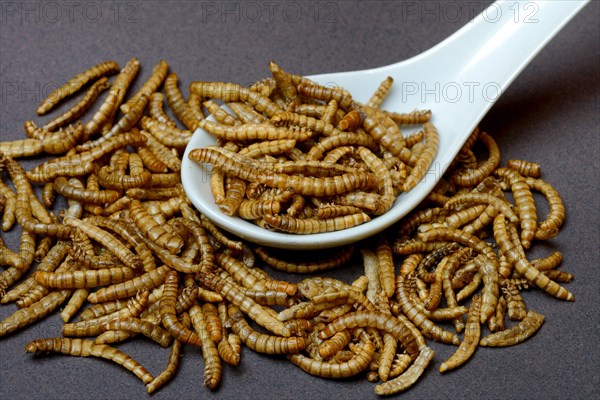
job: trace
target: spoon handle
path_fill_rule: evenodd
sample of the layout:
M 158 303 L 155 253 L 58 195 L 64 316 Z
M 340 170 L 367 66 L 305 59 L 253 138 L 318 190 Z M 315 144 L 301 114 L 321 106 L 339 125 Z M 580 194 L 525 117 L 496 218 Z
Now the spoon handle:
M 480 98 L 471 102 L 479 101 L 484 102 L 481 117 L 495 101 L 545 45 L 587 4 L 590 0 L 501 0 L 492 4 L 480 14 L 454 34 L 436 46 L 416 57 L 414 61 L 421 57 L 434 57 L 438 60 L 444 60 L 442 77 L 451 76 L 458 82 L 470 82 L 475 85 L 487 86 L 486 90 L 473 90 Z

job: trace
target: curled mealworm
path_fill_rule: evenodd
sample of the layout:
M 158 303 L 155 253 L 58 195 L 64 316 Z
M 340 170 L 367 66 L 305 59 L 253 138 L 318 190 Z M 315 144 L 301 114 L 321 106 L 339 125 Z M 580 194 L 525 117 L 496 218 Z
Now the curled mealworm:
M 471 357 L 479 343 L 480 335 L 480 319 L 479 314 L 481 303 L 481 299 L 479 295 L 474 295 L 472 301 L 467 318 L 464 338 L 459 347 L 453 355 L 440 366 L 440 372 L 445 372 L 451 369 L 453 369 L 463 364 Z
M 412 365 L 401 375 L 393 379 L 379 385 L 375 386 L 375 393 L 381 396 L 384 395 L 390 395 L 407 389 L 415 383 L 416 381 L 422 374 L 434 355 L 434 351 L 430 348 L 425 346 L 426 347 L 421 348 L 419 355 Z
M 480 346 L 498 347 L 502 347 L 514 345 L 522 342 L 531 336 L 540 328 L 544 321 L 544 316 L 532 310 L 530 310 L 525 318 L 521 322 L 510 329 L 491 334 L 481 339 Z
M 325 362 L 310 358 L 300 354 L 289 355 L 288 358 L 291 362 L 299 367 L 306 372 L 312 375 L 328 378 L 344 378 L 355 375 L 366 369 L 374 356 L 375 350 L 373 343 L 369 341 L 363 345 L 359 353 L 357 354 L 348 361 L 340 363 L 330 362 Z

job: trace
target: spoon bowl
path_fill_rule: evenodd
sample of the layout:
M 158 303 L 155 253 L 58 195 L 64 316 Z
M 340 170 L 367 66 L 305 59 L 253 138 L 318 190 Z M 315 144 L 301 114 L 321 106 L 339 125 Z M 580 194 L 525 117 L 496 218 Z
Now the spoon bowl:
M 497 99 L 537 54 L 589 1 L 529 1 L 517 2 L 511 0 L 494 3 L 457 32 L 431 49 L 403 62 L 367 70 L 316 75 L 307 77 L 325 86 L 339 86 L 348 90 L 356 101 L 366 103 L 381 82 L 390 75 L 394 80 L 394 84 L 382 107 L 390 111 L 407 112 L 417 109 L 429 109 L 433 112 L 431 121 L 437 128 L 440 136 L 438 153 L 425 177 L 410 191 L 399 195 L 388 212 L 361 225 L 340 231 L 307 235 L 292 234 L 270 231 L 237 217 L 224 215 L 215 203 L 209 187 L 210 166 L 191 161 L 188 156 L 191 149 L 215 145 L 216 139 L 201 129 L 196 130 L 185 151 L 182 164 L 181 175 L 185 192 L 198 210 L 220 227 L 250 242 L 272 247 L 292 249 L 314 249 L 335 247 L 355 242 L 380 232 L 401 219 L 420 203 L 436 185 L 470 134 Z

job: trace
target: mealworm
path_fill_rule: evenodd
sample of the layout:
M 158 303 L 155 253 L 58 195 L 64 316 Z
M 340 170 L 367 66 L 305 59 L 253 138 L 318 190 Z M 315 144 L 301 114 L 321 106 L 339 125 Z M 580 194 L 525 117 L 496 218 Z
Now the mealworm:
M 29 343 L 25 348 L 27 352 L 31 352 L 35 353 L 42 352 L 56 352 L 68 355 L 81 356 L 93 356 L 113 361 L 117 364 L 132 372 L 145 384 L 151 382 L 154 378 L 142 365 L 122 351 L 110 346 L 103 344 L 95 344 L 92 340 L 61 338 L 53 338 L 51 339 L 39 339 Z
M 342 133 L 341 131 L 337 129 L 331 124 L 327 123 L 323 120 L 304 115 L 298 114 L 294 112 L 282 111 L 272 116 L 270 121 L 273 125 L 281 127 L 282 126 L 290 127 L 294 126 L 303 128 L 325 136 L 330 136 Z
M 550 279 L 545 275 L 531 265 L 525 258 L 518 256 L 518 247 L 509 240 L 505 240 L 508 235 L 505 219 L 503 215 L 498 215 L 494 221 L 494 236 L 500 248 L 514 266 L 517 273 L 545 291 L 549 294 L 560 299 L 570 301 L 574 301 L 573 295 L 567 290 Z
M 454 354 L 449 359 L 442 363 L 439 369 L 442 373 L 452 369 L 454 369 L 463 364 L 471 357 L 479 343 L 480 335 L 480 318 L 479 314 L 481 305 L 481 297 L 474 294 L 467 318 L 467 323 L 465 328 L 465 332 L 463 340 Z
M 70 290 L 64 290 L 62 291 L 53 291 L 36 302 L 27 307 L 21 308 L 0 322 L 0 337 L 4 336 L 24 327 L 29 325 L 53 312 L 57 308 L 66 300 L 71 292 Z
M 103 324 L 100 328 L 104 331 L 113 331 L 124 330 L 141 334 L 151 339 L 163 347 L 168 347 L 171 341 L 172 337 L 169 333 L 158 325 L 138 318 L 126 318 L 124 319 L 119 319 L 111 320 Z
M 202 344 L 201 339 L 193 332 L 189 329 L 185 328 L 181 322 L 177 319 L 176 312 L 176 308 L 178 281 L 178 275 L 177 271 L 169 271 L 167 274 L 163 291 L 163 295 L 160 301 L 159 311 L 162 324 L 167 331 L 176 339 L 182 342 L 197 346 L 201 346 Z
M 297 86 L 298 93 L 303 96 L 316 99 L 328 103 L 332 100 L 334 100 L 338 103 L 339 107 L 345 110 L 349 110 L 355 107 L 354 101 L 350 93 L 341 87 L 326 87 L 313 82 L 309 82 L 305 80 Z
M 160 143 L 165 146 L 177 149 L 182 150 L 186 147 L 191 138 L 191 132 L 178 129 L 146 117 L 141 117 L 141 127 L 146 131 Z
M 119 65 L 113 61 L 108 61 L 99 64 L 75 76 L 66 83 L 49 94 L 36 109 L 36 113 L 39 115 L 43 115 L 49 111 L 62 100 L 76 92 L 88 82 L 95 79 L 117 72 L 119 69 Z
M 60 127 L 76 120 L 88 110 L 89 110 L 100 94 L 109 87 L 108 81 L 107 77 L 103 77 L 96 81 L 88 90 L 85 95 L 75 106 L 43 125 L 41 129 L 48 132 L 53 131 Z
M 244 103 L 240 102 L 230 102 L 226 104 L 237 116 L 242 123 L 249 124 L 247 123 L 260 124 L 266 122 L 267 120 L 263 115 L 257 112 L 253 109 Z
M 131 96 L 127 102 L 121 105 L 121 111 L 126 115 L 130 110 L 136 103 L 140 99 L 142 95 L 151 96 L 161 85 L 165 79 L 168 71 L 168 63 L 164 60 L 160 60 L 158 64 L 153 68 L 151 75 L 147 80 L 133 96 Z
M 167 365 L 164 370 L 149 383 L 146 385 L 147 393 L 151 394 L 167 383 L 175 374 L 179 366 L 179 360 L 181 355 L 182 343 L 175 339 L 170 350 Z M 191 323 L 189 316 L 185 315 L 182 319 L 183 326 L 189 327 Z
M 460 342 L 458 338 L 452 333 L 444 330 L 431 321 L 421 312 L 415 307 L 410 298 L 408 290 L 408 280 L 412 279 L 414 274 L 409 276 L 405 279 L 402 275 L 396 277 L 396 298 L 403 312 L 411 322 L 421 330 L 423 334 L 432 339 L 440 342 L 458 345 Z
M 415 383 L 417 379 L 421 376 L 425 369 L 429 364 L 434 355 L 434 351 L 430 348 L 425 346 L 420 349 L 419 355 L 411 366 L 403 373 L 397 377 L 379 385 L 375 386 L 375 393 L 381 396 L 394 394 L 407 389 Z
M 153 289 L 163 283 L 170 268 L 167 266 L 162 266 L 132 279 L 121 283 L 101 288 L 95 292 L 91 293 L 88 297 L 88 301 L 92 303 L 101 303 L 107 301 L 126 298 L 130 297 L 140 291 Z
M 58 273 L 56 272 L 44 272 L 38 271 L 33 275 L 37 282 L 47 287 L 62 289 L 89 288 L 123 282 L 133 278 L 134 272 L 131 268 L 125 267 L 117 267 L 113 268 L 107 268 L 96 270 L 81 270 Z
M 411 357 L 416 358 L 418 353 L 418 349 L 415 337 L 405 323 L 395 318 L 391 315 L 372 310 L 366 311 L 357 311 L 349 313 L 335 320 L 329 324 L 319 332 L 319 338 L 325 339 L 334 335 L 335 333 L 344 329 L 352 329 L 358 327 L 366 327 L 375 328 L 390 334 L 397 339 L 402 346 Z
M 143 207 L 141 202 L 137 200 L 133 200 L 128 203 L 129 215 L 137 226 L 147 237 L 158 245 L 167 249 L 174 254 L 179 253 L 184 243 L 182 238 L 175 234 L 169 232 L 162 226 L 157 223 Z
M 526 316 L 527 312 L 524 301 L 519 292 L 516 286 L 511 284 L 507 284 L 502 287 L 502 293 L 506 300 L 507 304 L 508 318 L 514 321 L 520 321 Z
M 318 219 L 314 218 L 306 219 L 299 219 L 283 215 L 265 215 L 264 220 L 269 226 L 282 231 L 299 234 L 311 234 L 346 229 L 356 226 L 369 221 L 370 217 L 364 213 L 355 214 L 327 219 Z
M 366 369 L 373 358 L 375 353 L 375 348 L 372 342 L 367 342 L 362 347 L 359 353 L 355 355 L 348 361 L 340 363 L 330 362 L 325 362 L 310 358 L 300 354 L 288 355 L 288 359 L 304 371 L 312 375 L 327 378 L 345 378 L 356 375 Z
M 523 177 L 515 171 L 505 168 L 498 168 L 494 173 L 507 181 L 511 188 L 520 220 L 521 232 L 521 243 L 525 249 L 529 249 L 532 239 L 534 238 L 537 227 L 537 215 L 533 196 L 528 185 Z
M 557 190 L 550 184 L 540 179 L 528 178 L 524 180 L 531 188 L 542 193 L 546 197 L 550 210 L 545 220 L 540 223 L 535 233 L 535 238 L 541 240 L 547 240 L 556 236 L 566 217 L 564 204 Z
M 206 326 L 206 319 L 204 315 L 203 308 L 197 305 L 193 305 L 190 309 L 190 316 L 194 329 L 198 334 L 202 343 L 202 354 L 204 361 L 204 385 L 213 390 L 218 386 L 221 380 L 222 372 L 222 368 L 216 344 L 211 338 Z
M 563 257 L 561 252 L 555 251 L 545 258 L 535 259 L 530 262 L 532 266 L 540 271 L 546 271 L 551 270 L 555 268 L 562 263 Z
M 269 118 L 281 110 L 278 106 L 266 97 L 250 89 L 244 88 L 237 84 L 218 82 L 203 82 L 199 81 L 190 83 L 190 92 L 194 92 L 203 98 L 214 98 L 219 99 L 225 102 L 236 102 L 238 101 L 245 102 L 251 106 L 257 111 L 263 113 Z
M 334 334 L 331 338 L 324 341 L 319 347 L 319 353 L 324 359 L 328 359 L 334 356 L 338 352 L 344 348 L 351 341 L 352 337 L 348 330 L 343 330 Z
M 299 96 L 296 88 L 292 81 L 291 76 L 278 66 L 275 62 L 271 61 L 269 64 L 269 68 L 278 88 L 283 95 L 286 99 L 291 105 L 297 105 L 301 103 L 301 100 Z
M 213 100 L 207 100 L 202 103 L 207 110 L 209 114 L 213 116 L 216 121 L 221 124 L 229 126 L 237 126 L 242 125 L 242 120 L 232 115 L 228 112 L 221 106 Z M 195 95 L 198 96 L 196 92 L 191 92 Z
M 12 189 L 10 188 L 0 179 L 0 193 L 6 200 L 3 212 L 2 219 L 2 230 L 7 231 L 11 229 L 16 219 L 15 216 L 15 212 L 17 203 L 16 199 L 16 195 Z
M 525 177 L 538 178 L 541 176 L 541 167 L 539 163 L 522 160 L 514 159 L 510 159 L 507 163 L 507 167 L 516 171 L 521 175 Z
M 391 119 L 400 125 L 413 125 L 427 123 L 430 119 L 432 114 L 431 110 L 416 110 L 406 113 L 401 113 L 386 111 L 384 111 Z
M 148 111 L 151 118 L 156 120 L 162 123 L 173 127 L 177 124 L 165 113 L 163 109 L 164 95 L 159 92 L 153 92 L 150 96 L 148 107 Z
M 464 187 L 475 186 L 494 171 L 498 166 L 500 162 L 500 151 L 494 139 L 485 132 L 477 133 L 477 136 L 486 147 L 488 152 L 488 159 L 481 163 L 474 169 L 465 169 L 459 170 L 451 175 L 450 180 L 457 185 Z
M 395 195 L 391 174 L 381 159 L 380 159 L 368 149 L 364 147 L 359 147 L 358 153 L 363 160 L 375 175 L 378 179 L 378 191 L 380 192 L 381 196 L 379 200 L 378 207 L 372 212 L 376 215 L 381 215 L 387 212 L 393 205 L 396 196 Z
M 141 269 L 143 265 L 139 257 L 135 255 L 120 241 L 112 234 L 96 226 L 79 219 L 71 217 L 64 219 L 65 225 L 76 227 L 82 230 L 86 235 L 102 244 L 114 254 L 127 266 L 133 269 Z
M 517 325 L 509 329 L 492 334 L 482 338 L 479 344 L 482 346 L 495 347 L 504 347 L 518 344 L 524 341 L 534 334 L 541 326 L 544 321 L 544 316 L 532 310 L 527 312 L 527 316 Z
M 319 160 L 323 159 L 324 155 L 329 152 L 338 147 L 354 145 L 355 146 L 362 146 L 366 147 L 370 150 L 376 152 L 378 149 L 377 142 L 369 135 L 362 133 L 343 132 L 338 134 L 327 137 L 321 140 L 308 151 L 307 159 L 312 160 Z
M 0 152 L 7 156 L 14 158 L 20 158 L 34 156 L 40 154 L 43 150 L 43 141 L 36 139 L 23 139 L 7 142 L 0 142 Z
M 15 217 L 17 221 L 25 230 L 42 235 L 56 236 L 60 238 L 66 238 L 69 234 L 70 228 L 62 224 L 50 222 L 50 223 L 37 222 L 33 217 L 31 204 L 30 202 L 33 197 L 38 201 L 23 169 L 20 164 L 9 157 L 4 156 L 0 151 L 0 165 L 4 165 L 12 179 L 16 192 L 16 196 Z M 42 204 L 41 208 L 45 210 Z
M 376 108 L 380 107 L 383 102 L 387 96 L 387 95 L 391 88 L 394 80 L 390 75 L 386 79 L 381 82 L 376 90 L 370 98 L 366 104 L 367 107 Z
M 459 205 L 477 203 L 483 203 L 492 206 L 502 213 L 512 222 L 518 222 L 519 218 L 513 211 L 509 202 L 491 194 L 487 193 L 468 192 L 468 193 L 457 194 L 447 201 L 444 207 L 451 209 L 455 208 Z
M 274 336 L 261 333 L 254 330 L 250 326 L 245 320 L 243 315 L 237 307 L 229 307 L 228 314 L 232 322 L 231 328 L 249 348 L 257 352 L 268 354 L 294 354 L 298 353 L 304 349 L 306 345 L 306 340 L 302 337 L 295 336 L 289 337 Z
M 290 273 L 296 273 L 300 274 L 311 273 L 335 268 L 345 264 L 351 257 L 354 251 L 354 246 L 344 246 L 331 254 L 330 256 L 320 257 L 321 260 L 313 262 L 296 262 L 280 259 L 269 253 L 269 251 L 262 247 L 258 247 L 254 249 L 257 255 L 266 263 L 271 267 L 278 270 Z
M 177 118 L 191 131 L 195 131 L 198 126 L 198 121 L 194 116 L 178 87 L 178 77 L 176 73 L 171 73 L 166 78 L 164 82 L 164 89 L 168 104 Z
M 250 298 L 244 295 L 242 291 L 231 284 L 211 273 L 206 273 L 201 278 L 203 283 L 211 289 L 219 293 L 232 303 L 237 306 L 253 320 L 260 325 L 276 334 L 287 337 L 290 336 L 289 329 L 284 326 L 281 321 L 275 318 L 260 305 Z

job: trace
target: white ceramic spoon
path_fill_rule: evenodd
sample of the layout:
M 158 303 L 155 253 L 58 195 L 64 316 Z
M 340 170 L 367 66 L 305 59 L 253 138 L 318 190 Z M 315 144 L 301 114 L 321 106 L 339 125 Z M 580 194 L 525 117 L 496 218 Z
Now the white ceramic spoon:
M 308 235 L 300 235 L 269 231 L 239 218 L 224 215 L 215 204 L 209 188 L 210 169 L 188 159 L 190 149 L 215 144 L 215 139 L 199 128 L 195 133 L 185 151 L 181 173 L 184 190 L 198 210 L 222 228 L 251 242 L 274 247 L 294 249 L 312 249 L 333 247 L 351 243 L 376 234 L 399 220 L 420 203 L 435 186 L 471 132 L 498 98 L 516 77 L 565 24 L 587 4 L 590 0 L 577 0 L 522 1 L 508 0 L 494 3 L 453 35 L 434 47 L 406 61 L 374 69 L 309 76 L 315 81 L 324 85 L 345 87 L 359 102 L 366 102 L 381 82 L 388 76 L 393 77 L 395 83 L 382 108 L 405 113 L 415 109 L 431 109 L 433 115 L 432 120 L 441 135 L 438 154 L 425 178 L 412 190 L 399 196 L 391 210 L 363 225 L 340 231 Z

